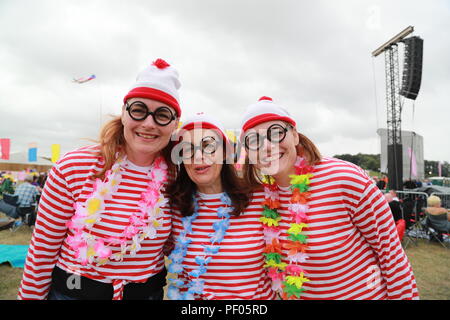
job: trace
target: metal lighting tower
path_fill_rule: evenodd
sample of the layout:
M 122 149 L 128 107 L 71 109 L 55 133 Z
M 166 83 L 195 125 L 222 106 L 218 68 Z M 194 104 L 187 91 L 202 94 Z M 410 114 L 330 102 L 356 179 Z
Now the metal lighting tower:
M 372 56 L 376 57 L 384 52 L 385 56 L 386 95 L 387 113 L 387 131 L 388 153 L 388 167 L 389 189 L 402 190 L 403 186 L 403 168 L 401 132 L 401 118 L 402 106 L 400 102 L 399 66 L 398 55 L 398 43 L 408 35 L 414 31 L 414 27 L 410 26 L 392 38 L 377 49 L 372 52 Z

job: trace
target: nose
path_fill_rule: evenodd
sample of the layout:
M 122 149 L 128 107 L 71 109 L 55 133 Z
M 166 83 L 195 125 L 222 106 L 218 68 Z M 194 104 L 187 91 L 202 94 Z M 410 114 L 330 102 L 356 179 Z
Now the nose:
M 268 156 L 269 156 L 273 148 L 273 144 L 266 138 L 264 140 L 263 138 L 261 149 L 260 147 L 260 151 L 261 155 Z
M 194 150 L 194 164 L 201 164 L 203 161 L 203 154 L 201 149 L 199 148 Z
M 149 128 L 153 128 L 157 127 L 157 123 L 154 120 L 152 115 L 148 115 L 146 119 L 142 121 L 141 125 L 142 127 L 147 129 Z

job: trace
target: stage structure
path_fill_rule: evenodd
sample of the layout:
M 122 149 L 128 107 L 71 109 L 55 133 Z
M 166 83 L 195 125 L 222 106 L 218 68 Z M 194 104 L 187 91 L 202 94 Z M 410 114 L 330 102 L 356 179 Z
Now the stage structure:
M 423 137 L 415 132 L 401 130 L 402 150 L 402 174 L 405 180 L 423 180 L 425 177 L 424 154 L 423 147 Z M 388 134 L 386 128 L 380 128 L 376 131 L 380 138 L 380 171 L 384 173 L 388 172 L 388 144 L 387 140 Z
M 401 190 L 403 185 L 403 158 L 402 145 L 401 122 L 402 102 L 399 95 L 409 99 L 416 99 L 420 87 L 422 67 L 422 56 L 423 40 L 418 37 L 412 37 L 404 39 L 414 31 L 414 27 L 409 26 L 371 53 L 374 58 L 384 52 L 385 56 L 386 94 L 387 116 L 387 152 L 389 187 L 390 189 Z M 398 49 L 400 43 L 405 43 L 405 56 L 403 68 L 402 87 L 400 88 Z

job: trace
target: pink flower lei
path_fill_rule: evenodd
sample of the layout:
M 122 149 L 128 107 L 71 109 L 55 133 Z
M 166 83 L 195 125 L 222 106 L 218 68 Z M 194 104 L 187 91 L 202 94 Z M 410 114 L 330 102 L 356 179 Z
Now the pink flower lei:
M 161 191 L 164 184 L 167 180 L 167 165 L 162 157 L 156 158 L 147 175 L 150 180 L 138 203 L 138 210 L 132 213 L 128 223 L 119 237 L 111 237 L 107 239 L 100 239 L 91 234 L 92 227 L 102 219 L 101 214 L 105 207 L 105 201 L 111 199 L 113 194 L 118 190 L 122 176 L 120 167 L 128 165 L 126 157 L 117 160 L 111 169 L 107 171 L 104 180 L 96 179 L 94 183 L 93 190 L 84 203 L 78 201 L 74 205 L 75 213 L 71 220 L 67 222 L 67 226 L 74 231 L 74 235 L 67 237 L 67 242 L 74 251 L 77 259 L 82 265 L 96 263 L 100 265 L 106 264 L 110 260 L 122 261 L 124 255 L 128 252 L 133 256 L 140 250 L 142 241 L 147 238 L 152 239 L 156 237 L 158 228 L 162 225 L 162 208 L 167 202 Z M 111 245 L 120 245 L 120 252 L 112 254 Z

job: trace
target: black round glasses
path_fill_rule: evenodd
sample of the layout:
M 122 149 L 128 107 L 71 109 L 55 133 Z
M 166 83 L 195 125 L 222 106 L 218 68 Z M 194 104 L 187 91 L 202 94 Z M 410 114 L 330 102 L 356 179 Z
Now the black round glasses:
M 150 114 L 156 123 L 161 126 L 165 126 L 169 124 L 176 119 L 175 115 L 172 112 L 168 107 L 164 106 L 159 107 L 153 112 L 149 110 L 146 104 L 140 101 L 135 101 L 130 104 L 126 103 L 126 109 L 128 113 L 132 119 L 138 121 L 142 121 L 146 119 Z
M 279 124 L 272 124 L 267 130 L 266 135 L 260 134 L 258 132 L 254 131 L 247 134 L 244 141 L 246 149 L 251 150 L 258 150 L 262 147 L 264 143 L 264 139 L 266 139 L 273 143 L 280 143 L 284 140 L 286 136 L 286 132 L 289 130 L 289 126 L 285 127 Z

